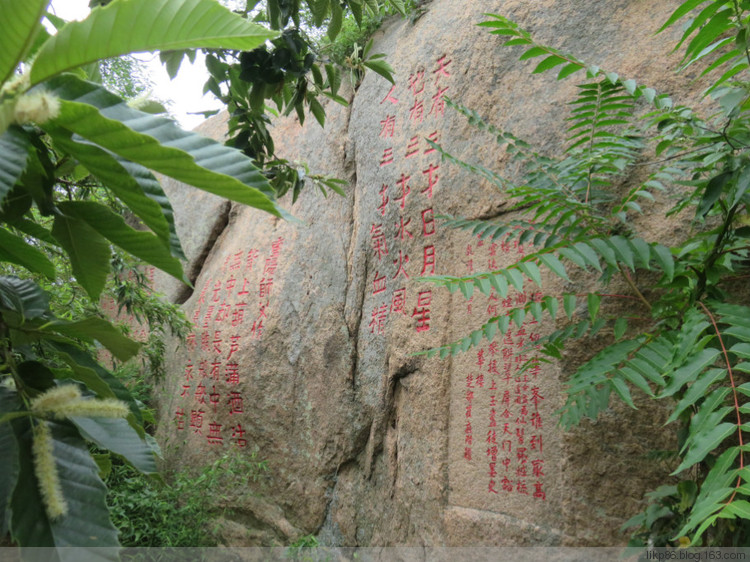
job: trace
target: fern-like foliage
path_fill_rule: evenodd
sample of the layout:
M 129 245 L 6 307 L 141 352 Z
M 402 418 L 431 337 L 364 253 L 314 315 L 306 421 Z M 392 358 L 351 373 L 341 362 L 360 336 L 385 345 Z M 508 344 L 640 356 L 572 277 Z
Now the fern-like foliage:
M 569 428 L 608 409 L 613 395 L 635 409 L 634 392 L 671 404 L 667 427 L 673 427 L 679 442 L 677 451 L 659 453 L 674 462 L 672 475 L 682 480 L 678 485 L 668 484 L 649 494 L 650 506 L 625 525 L 636 528 L 632 544 L 666 546 L 679 544 L 744 545 L 750 538 L 750 469 L 747 464 L 750 401 L 750 381 L 750 307 L 738 288 L 750 275 L 750 105 L 750 51 L 747 46 L 750 0 L 685 0 L 661 29 L 691 16 L 678 47 L 686 46 L 681 68 L 704 63 L 703 76 L 715 71 L 720 75 L 706 91 L 719 102 L 716 114 L 703 118 L 687 106 L 675 106 L 669 96 L 535 41 L 530 34 L 505 17 L 491 14 L 479 25 L 502 37 L 506 46 L 522 47 L 521 59 L 539 59 L 532 73 L 556 70 L 558 80 L 583 71 L 586 77 L 570 107 L 567 147 L 561 156 L 543 155 L 527 142 L 486 122 L 477 113 L 450 101 L 450 105 L 507 150 L 521 169 L 519 177 L 507 178 L 478 164 L 465 162 L 436 146 L 444 159 L 483 177 L 507 197 L 512 219 L 473 220 L 442 216 L 447 225 L 487 240 L 513 240 L 534 246 L 512 265 L 466 276 L 440 276 L 426 279 L 471 298 L 475 290 L 505 298 L 513 288 L 521 293 L 532 286 L 538 297 L 503 312 L 458 341 L 424 353 L 443 357 L 461 352 L 522 325 L 527 317 L 551 319 L 557 329 L 534 343 L 549 360 L 561 359 L 567 341 L 602 334 L 611 343 L 583 364 L 566 380 L 566 402 L 559 411 L 562 428 Z M 677 197 L 666 217 L 690 211 L 694 214 L 692 235 L 670 246 L 641 234 L 632 218 L 664 192 Z M 568 281 L 571 266 L 598 276 L 599 287 L 591 293 L 541 294 L 545 275 Z M 634 316 L 627 318 L 606 312 L 611 299 L 630 299 Z M 623 190 L 624 179 L 636 165 L 650 167 L 645 180 Z M 628 294 L 612 294 L 609 286 L 614 282 L 629 288 Z M 639 272 L 650 272 L 648 287 L 638 286 Z M 642 162 L 645 147 L 653 148 L 654 162 Z M 584 300 L 588 316 L 582 317 L 579 305 Z

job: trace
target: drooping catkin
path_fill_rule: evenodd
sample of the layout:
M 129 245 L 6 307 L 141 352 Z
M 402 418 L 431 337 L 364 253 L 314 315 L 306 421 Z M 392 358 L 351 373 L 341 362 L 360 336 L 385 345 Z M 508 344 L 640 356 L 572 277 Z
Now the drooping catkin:
M 49 411 L 58 418 L 73 417 L 77 416 L 88 417 L 123 418 L 127 417 L 130 411 L 127 404 L 117 399 L 104 399 L 100 400 L 79 398 L 56 406 Z
M 17 124 L 22 125 L 31 122 L 42 124 L 59 116 L 60 110 L 60 100 L 55 96 L 45 91 L 41 91 L 23 95 L 18 99 L 14 109 L 14 118 Z
M 31 400 L 30 405 L 32 412 L 39 413 L 47 412 L 55 409 L 71 401 L 81 398 L 81 393 L 78 387 L 74 384 L 66 384 L 53 387 Z
M 110 398 L 104 399 L 93 399 L 83 398 L 78 387 L 72 384 L 66 384 L 51 388 L 31 401 L 31 410 L 37 414 L 50 414 L 59 419 L 78 416 L 87 417 L 126 418 L 130 411 L 128 405 L 122 401 Z
M 35 474 L 37 478 L 40 492 L 48 517 L 52 520 L 67 514 L 68 507 L 63 494 L 55 462 L 53 450 L 53 441 L 51 431 L 46 422 L 40 421 L 33 428 L 32 453 Z

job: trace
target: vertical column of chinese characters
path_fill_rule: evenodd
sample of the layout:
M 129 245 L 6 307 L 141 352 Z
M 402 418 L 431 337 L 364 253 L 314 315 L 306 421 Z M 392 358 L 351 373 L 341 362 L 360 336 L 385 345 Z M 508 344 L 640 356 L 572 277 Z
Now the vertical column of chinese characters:
M 384 335 L 388 314 L 403 312 L 403 305 L 399 308 L 394 291 L 388 287 L 390 279 L 395 279 L 398 275 L 391 277 L 393 249 L 389 243 L 390 235 L 387 223 L 391 208 L 392 182 L 391 171 L 395 163 L 393 142 L 397 126 L 397 113 L 399 102 L 396 91 L 395 83 L 380 103 L 385 113 L 380 123 L 379 138 L 384 151 L 380 157 L 378 179 L 379 185 L 376 218 L 370 226 L 370 237 L 373 254 L 376 259 L 372 293 L 375 301 L 371 310 L 369 326 L 371 334 Z M 397 199 L 403 207 L 407 192 Z M 403 256 L 399 250 L 399 260 L 403 261 Z M 388 301 L 389 293 L 391 297 L 390 308 Z M 409 187 L 402 183 L 403 188 Z
M 476 365 L 478 372 L 467 376 L 467 387 L 472 386 L 476 392 L 483 392 L 481 404 L 488 404 L 487 416 L 481 415 L 482 422 L 486 419 L 486 457 L 488 465 L 487 493 L 495 495 L 514 493 L 545 500 L 544 481 L 544 468 L 541 403 L 544 399 L 537 380 L 541 372 L 541 366 L 537 352 L 541 325 L 532 315 L 526 314 L 520 326 L 513 320 L 505 334 L 476 351 Z M 468 243 L 463 254 L 465 267 L 470 274 L 476 271 L 495 271 L 499 269 L 498 263 L 508 263 L 525 255 L 527 250 L 523 245 L 503 239 L 497 242 L 478 240 Z M 486 312 L 487 320 L 510 314 L 511 309 L 523 308 L 533 301 L 541 301 L 543 295 L 539 292 L 511 292 L 501 299 L 493 290 L 487 298 L 486 310 L 481 310 L 476 304 L 477 295 L 467 303 L 467 314 Z M 527 281 L 526 286 L 530 288 L 531 282 Z M 485 388 L 485 374 L 488 384 Z
M 431 327 L 432 290 L 428 289 L 417 291 L 416 295 L 408 295 L 407 282 L 417 271 L 421 277 L 436 274 L 437 254 L 433 238 L 436 232 L 432 200 L 440 178 L 439 153 L 427 141 L 439 142 L 440 122 L 444 114 L 445 104 L 443 97 L 447 93 L 451 61 L 445 55 L 436 59 L 428 70 L 418 69 L 409 76 L 407 88 L 397 84 L 392 87 L 380 103 L 384 110 L 378 133 L 384 147 L 379 162 L 380 175 L 377 214 L 379 220 L 370 226 L 372 250 L 378 262 L 373 283 L 373 297 L 382 294 L 383 299 L 375 304 L 371 312 L 370 331 L 374 334 L 383 334 L 388 314 L 402 314 L 411 317 L 416 332 L 427 332 Z M 394 148 L 394 135 L 407 139 L 405 150 Z M 413 256 L 416 245 L 418 257 Z M 397 215 L 395 220 L 389 218 L 393 215 Z

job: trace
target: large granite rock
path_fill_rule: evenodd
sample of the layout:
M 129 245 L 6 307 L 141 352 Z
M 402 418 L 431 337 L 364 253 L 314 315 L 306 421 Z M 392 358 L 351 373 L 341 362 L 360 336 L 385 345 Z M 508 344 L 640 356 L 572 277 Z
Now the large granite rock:
M 678 2 L 645 3 L 638 0 L 581 3 L 573 0 L 433 1 L 415 23 L 394 18 L 377 34 L 374 52 L 385 52 L 396 73 L 396 87 L 370 72 L 345 108 L 330 103 L 325 131 L 310 119 L 301 129 L 293 117 L 277 121 L 273 132 L 284 158 L 307 161 L 312 171 L 349 180 L 347 197 L 327 197 L 309 187 L 289 210 L 302 224 L 289 223 L 176 186 L 169 187 L 196 287 L 192 294 L 170 284 L 170 296 L 181 301 L 197 327 L 186 345 L 169 344 L 170 373 L 161 388 L 159 436 L 169 467 L 200 466 L 231 450 L 268 460 L 268 476 L 234 490 L 215 490 L 223 505 L 233 508 L 224 520 L 228 543 L 243 545 L 288 543 L 301 535 L 317 534 L 324 543 L 339 545 L 596 545 L 625 543 L 619 526 L 641 508 L 642 493 L 664 478 L 666 470 L 644 458 L 649 449 L 670 445 L 661 427 L 665 417 L 652 405 L 637 413 L 615 405 L 598 420 L 566 433 L 555 426 L 565 373 L 592 353 L 590 341 L 570 349 L 560 365 L 541 365 L 521 376 L 515 371 L 531 355 L 519 351 L 525 342 L 553 328 L 548 322 L 527 324 L 453 359 L 424 358 L 413 353 L 459 339 L 510 304 L 587 286 L 592 281 L 582 275 L 566 286 L 556 280 L 505 299 L 477 294 L 470 300 L 418 280 L 421 275 L 466 273 L 504 266 L 529 249 L 499 240 L 494 243 L 445 229 L 435 217 L 444 214 L 491 218 L 505 213 L 506 200 L 486 183 L 441 160 L 425 139 L 436 140 L 454 155 L 511 175 L 515 172 L 506 153 L 439 100 L 445 94 L 552 154 L 559 154 L 565 138 L 567 104 L 575 94 L 575 79 L 556 83 L 553 74 L 531 75 L 535 61 L 518 61 L 519 52 L 475 25 L 486 11 L 510 16 L 542 41 L 625 75 L 694 100 L 698 87 L 668 71 L 677 57 L 667 58 L 676 34 L 653 35 Z M 654 240 L 671 234 L 670 226 L 645 217 L 645 226 Z

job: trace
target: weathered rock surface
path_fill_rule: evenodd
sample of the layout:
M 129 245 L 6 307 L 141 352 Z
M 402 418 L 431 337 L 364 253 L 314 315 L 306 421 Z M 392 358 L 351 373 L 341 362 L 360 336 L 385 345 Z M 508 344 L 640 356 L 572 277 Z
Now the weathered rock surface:
M 500 216 L 505 202 L 486 183 L 441 160 L 424 139 L 436 140 L 455 156 L 513 175 L 507 154 L 439 101 L 445 94 L 550 153 L 559 155 L 566 135 L 566 104 L 575 96 L 575 80 L 556 82 L 553 74 L 531 75 L 536 61 L 518 61 L 519 52 L 475 25 L 485 12 L 503 13 L 533 33 L 541 41 L 661 89 L 692 98 L 687 76 L 674 77 L 666 54 L 674 43 L 675 34 L 653 35 L 678 2 L 645 3 L 635 0 L 581 3 L 573 0 L 433 1 L 415 23 L 393 19 L 377 34 L 375 52 L 385 52 L 396 72 L 396 87 L 370 72 L 346 108 L 330 104 L 325 131 L 311 120 L 302 127 L 292 118 L 277 122 L 274 132 L 284 158 L 307 161 L 312 171 L 349 180 L 348 196 L 324 198 L 311 187 L 289 209 L 303 224 L 289 223 L 176 186 L 168 186 L 195 284 L 192 295 L 173 284 L 163 285 L 172 298 L 181 300 L 197 328 L 186 346 L 170 345 L 170 373 L 161 390 L 159 438 L 170 466 L 202 465 L 229 450 L 253 451 L 268 461 L 269 477 L 242 489 L 221 491 L 237 498 L 225 535 L 228 541 L 246 545 L 286 543 L 308 533 L 335 545 L 611 545 L 626 542 L 617 529 L 638 510 L 643 495 L 665 472 L 645 459 L 647 450 L 664 446 L 663 417 L 651 406 L 637 413 L 615 406 L 600 419 L 566 433 L 557 428 L 554 412 L 561 404 L 564 372 L 591 354 L 590 343 L 569 350 L 566 362 L 516 376 L 524 341 L 553 327 L 531 324 L 452 359 L 427 359 L 413 353 L 459 339 L 509 304 L 477 293 L 471 301 L 416 279 L 422 275 L 467 273 L 510 263 L 525 248 L 484 241 L 443 228 L 435 215 Z M 646 224 L 654 238 L 671 235 L 671 226 L 657 222 Z M 543 292 L 555 295 L 572 288 L 549 280 Z M 534 290 L 510 299 L 537 298 Z

